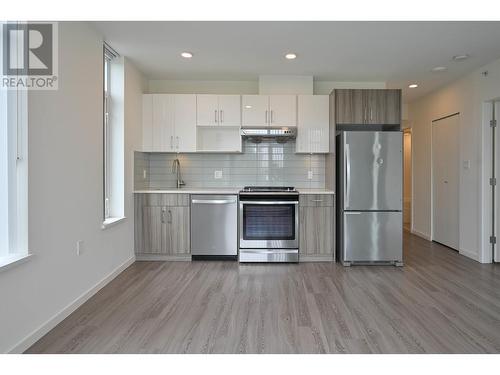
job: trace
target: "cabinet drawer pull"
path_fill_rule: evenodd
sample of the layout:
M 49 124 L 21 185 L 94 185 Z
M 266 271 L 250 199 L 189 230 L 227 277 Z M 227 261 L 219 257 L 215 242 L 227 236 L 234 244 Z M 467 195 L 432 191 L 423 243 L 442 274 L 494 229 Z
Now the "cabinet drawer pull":
M 223 123 L 224 121 L 223 114 L 223 110 L 220 110 L 220 122 Z
M 171 210 L 168 210 L 169 216 L 168 223 L 171 224 L 173 220 L 172 215 L 172 214 Z
M 265 113 L 265 123 L 268 124 L 268 110 L 266 110 Z
M 161 212 L 161 223 L 165 223 L 165 211 L 166 213 L 165 209 L 162 209 Z
M 271 119 L 270 120 L 271 124 L 274 123 L 273 117 L 275 117 L 273 115 L 274 111 L 273 110 L 269 111 L 271 112 Z
M 214 119 L 215 119 L 215 123 L 219 122 L 218 121 L 217 110 L 213 111 L 215 112 Z
M 179 138 L 177 135 L 176 139 L 177 141 L 176 148 L 179 149 Z
M 311 201 L 316 202 L 321 202 L 324 200 L 320 199 L 314 199 Z
M 172 150 L 174 148 L 173 143 L 173 135 L 171 135 L 170 142 L 170 146 Z

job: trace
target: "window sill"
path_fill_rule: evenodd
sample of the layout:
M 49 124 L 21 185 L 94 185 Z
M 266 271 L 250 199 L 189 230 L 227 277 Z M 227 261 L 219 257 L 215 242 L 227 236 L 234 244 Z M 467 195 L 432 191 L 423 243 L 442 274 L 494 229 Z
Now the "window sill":
M 106 219 L 103 223 L 101 228 L 104 230 L 117 224 L 125 220 L 127 218 L 123 216 L 124 217 L 115 217 Z
M 0 272 L 4 271 L 17 265 L 25 262 L 32 256 L 31 252 L 26 254 L 18 255 L 13 255 L 4 257 L 0 257 Z

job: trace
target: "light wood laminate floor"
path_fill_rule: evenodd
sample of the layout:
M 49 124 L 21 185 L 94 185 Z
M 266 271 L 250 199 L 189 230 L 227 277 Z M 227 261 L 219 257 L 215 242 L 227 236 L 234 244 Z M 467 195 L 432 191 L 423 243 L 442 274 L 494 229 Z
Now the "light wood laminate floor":
M 243 265 L 233 262 L 136 262 L 28 350 L 29 353 L 485 353 L 500 353 L 500 265 L 482 265 L 442 246 L 405 233 L 405 267 L 377 266 L 360 266 L 345 268 L 338 264 L 322 263 Z

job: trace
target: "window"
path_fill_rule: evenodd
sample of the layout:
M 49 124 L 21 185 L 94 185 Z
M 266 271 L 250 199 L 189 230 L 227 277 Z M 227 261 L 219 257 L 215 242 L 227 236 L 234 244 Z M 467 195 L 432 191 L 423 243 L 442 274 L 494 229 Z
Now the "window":
M 28 255 L 28 233 L 27 228 L 28 224 L 27 207 L 28 200 L 27 171 L 27 91 L 1 88 L 0 93 L 0 268 Z M 0 35 L 0 40 L 4 39 Z
M 104 43 L 103 64 L 103 96 L 104 100 L 103 107 L 103 188 L 103 228 L 124 218 L 124 107 L 123 103 L 124 99 L 124 76 L 123 61 L 115 51 L 108 45 Z

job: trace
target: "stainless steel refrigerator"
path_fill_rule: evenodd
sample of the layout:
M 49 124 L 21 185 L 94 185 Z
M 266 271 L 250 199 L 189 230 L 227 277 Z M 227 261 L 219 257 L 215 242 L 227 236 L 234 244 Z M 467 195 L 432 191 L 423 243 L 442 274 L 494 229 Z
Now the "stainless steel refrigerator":
M 400 266 L 403 264 L 402 247 L 402 212 L 403 174 L 402 131 L 342 131 L 337 136 L 337 256 L 345 266 L 357 263 L 388 263 Z

